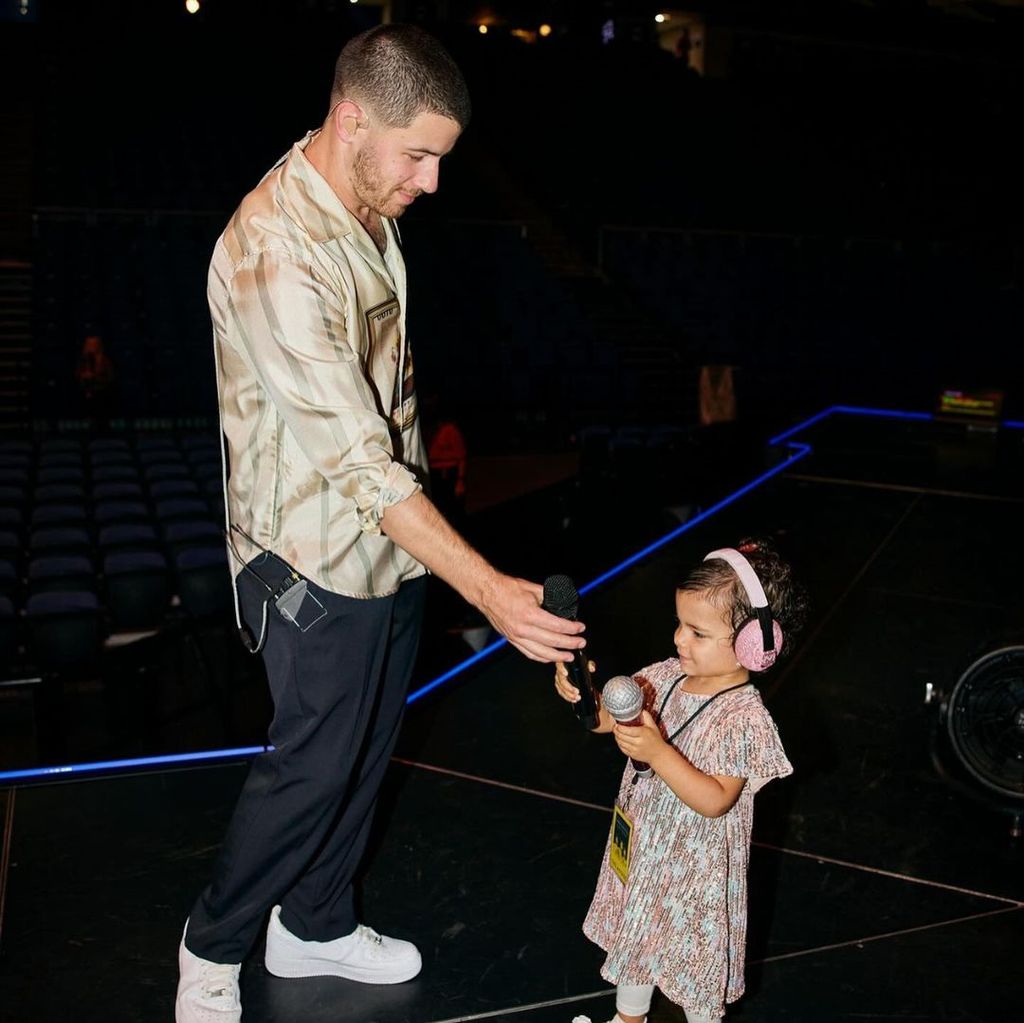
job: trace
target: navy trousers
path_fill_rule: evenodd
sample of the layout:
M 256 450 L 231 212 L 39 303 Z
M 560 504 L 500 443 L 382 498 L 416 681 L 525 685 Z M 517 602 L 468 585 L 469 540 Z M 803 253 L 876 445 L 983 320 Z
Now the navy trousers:
M 263 657 L 275 710 L 269 736 L 274 749 L 255 758 L 228 828 L 212 881 L 192 908 L 185 943 L 193 954 L 214 962 L 240 963 L 250 951 L 272 906 L 280 902 L 282 923 L 302 940 L 328 941 L 352 932 L 357 925 L 352 884 L 369 835 L 376 798 L 397 737 L 420 635 L 426 579 L 418 578 L 404 583 L 393 596 L 365 599 L 346 598 L 309 583 L 309 590 L 328 614 L 304 633 L 280 614 L 272 601 L 267 608 L 267 632 Z M 247 570 L 239 575 L 239 596 L 244 619 L 258 637 L 268 588 Z

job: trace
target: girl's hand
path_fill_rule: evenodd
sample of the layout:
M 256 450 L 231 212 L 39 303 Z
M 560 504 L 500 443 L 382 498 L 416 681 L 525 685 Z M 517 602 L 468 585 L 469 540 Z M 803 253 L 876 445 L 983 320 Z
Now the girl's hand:
M 580 698 L 579 690 L 569 681 L 567 667 L 564 662 L 557 662 L 555 673 L 555 688 L 560 697 L 570 703 L 577 703 Z M 595 673 L 596 667 L 594 661 L 589 661 L 588 666 L 591 673 Z
M 642 713 L 642 724 L 637 726 L 628 726 L 616 723 L 613 730 L 615 740 L 620 750 L 626 755 L 634 759 L 652 764 L 663 751 L 670 748 L 649 711 L 645 710 Z

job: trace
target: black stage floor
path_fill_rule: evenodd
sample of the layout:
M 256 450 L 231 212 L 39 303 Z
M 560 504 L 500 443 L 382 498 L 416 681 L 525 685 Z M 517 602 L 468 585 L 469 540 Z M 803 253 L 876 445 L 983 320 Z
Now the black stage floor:
M 1018 961 L 1024 905 L 1021 841 L 1010 835 L 1011 816 L 976 797 L 970 783 L 942 775 L 931 758 L 937 710 L 923 702 L 926 682 L 949 691 L 976 651 L 1024 634 L 1020 592 L 1023 432 L 976 436 L 934 424 L 833 416 L 792 440 L 813 444 L 813 451 L 586 595 L 581 606 L 601 678 L 671 655 L 676 567 L 750 531 L 776 535 L 812 591 L 813 613 L 794 656 L 762 685 L 796 772 L 758 795 L 752 863 L 748 992 L 726 1018 L 755 1021 L 1021 1021 L 1024 1013 Z M 242 973 L 246 1022 L 433 1023 L 479 1020 L 566 1023 L 580 1013 L 602 1022 L 613 1014 L 613 998 L 598 973 L 601 955 L 580 932 L 605 839 L 621 758 L 610 739 L 585 735 L 552 692 L 549 668 L 532 664 L 505 647 L 412 705 L 385 789 L 363 888 L 364 920 L 381 930 L 418 941 L 426 963 L 419 979 L 394 987 L 369 987 L 332 979 L 285 981 L 268 976 L 257 948 Z M 235 764 L 7 790 L 13 837 L 3 934 L 0 1016 L 4 1021 L 169 1021 L 176 977 L 175 953 L 185 913 L 207 876 L 246 765 Z M 682 1011 L 658 999 L 651 1023 L 682 1023 Z

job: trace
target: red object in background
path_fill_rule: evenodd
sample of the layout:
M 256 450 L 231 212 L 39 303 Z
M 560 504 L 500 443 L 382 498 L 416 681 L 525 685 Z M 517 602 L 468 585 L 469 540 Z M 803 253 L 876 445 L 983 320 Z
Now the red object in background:
M 431 471 L 452 482 L 454 495 L 459 498 L 464 497 L 467 447 L 462 433 L 453 421 L 447 420 L 438 425 L 429 442 L 428 449 L 428 460 Z

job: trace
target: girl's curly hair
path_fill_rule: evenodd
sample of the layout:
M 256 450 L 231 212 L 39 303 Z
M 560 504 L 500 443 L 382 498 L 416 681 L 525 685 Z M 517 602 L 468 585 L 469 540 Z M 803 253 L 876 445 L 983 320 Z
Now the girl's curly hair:
M 793 640 L 804 624 L 807 607 L 806 589 L 792 578 L 792 568 L 781 556 L 771 541 L 764 538 L 744 538 L 735 547 L 749 562 L 762 584 L 773 616 L 780 624 L 784 637 L 780 657 L 790 651 Z M 702 561 L 690 570 L 679 585 L 680 590 L 704 593 L 713 604 L 722 608 L 732 623 L 734 639 L 740 628 L 754 613 L 745 589 L 731 566 L 723 560 Z

